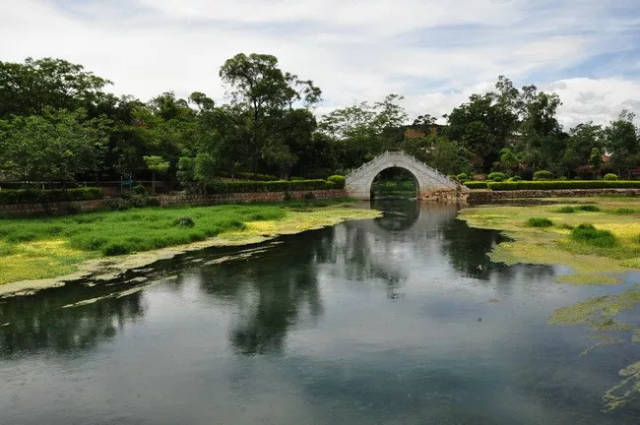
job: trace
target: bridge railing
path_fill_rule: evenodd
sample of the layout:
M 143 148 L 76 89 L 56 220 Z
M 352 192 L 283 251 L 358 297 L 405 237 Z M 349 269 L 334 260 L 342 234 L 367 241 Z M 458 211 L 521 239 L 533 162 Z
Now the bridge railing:
M 446 186 L 454 187 L 458 186 L 456 182 L 434 168 L 429 166 L 423 162 L 408 154 L 403 152 L 393 152 L 385 151 L 385 152 L 377 156 L 373 159 L 363 164 L 359 167 L 353 170 L 345 176 L 349 179 L 357 178 L 361 174 L 367 171 L 381 162 L 388 159 L 393 155 L 399 155 L 405 160 L 411 162 L 417 168 L 415 169 L 425 168 L 429 170 L 439 182 Z

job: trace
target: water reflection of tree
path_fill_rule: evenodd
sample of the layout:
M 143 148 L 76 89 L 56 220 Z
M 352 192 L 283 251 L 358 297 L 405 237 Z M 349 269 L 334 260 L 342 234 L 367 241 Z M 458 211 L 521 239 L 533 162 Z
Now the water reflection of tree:
M 486 280 L 493 274 L 497 274 L 500 281 L 510 282 L 517 271 L 523 273 L 527 278 L 536 279 L 553 275 L 553 267 L 544 265 L 532 265 L 522 268 L 509 267 L 503 264 L 491 262 L 489 254 L 497 244 L 507 239 L 494 230 L 473 228 L 469 227 L 466 222 L 459 220 L 451 220 L 442 229 L 443 242 L 441 246 L 444 254 L 448 256 L 453 267 L 469 277 Z
M 240 352 L 246 354 L 260 354 L 282 350 L 288 329 L 301 319 L 301 315 L 307 313 L 311 317 L 319 317 L 323 311 L 318 288 L 318 263 L 335 262 L 335 255 L 332 251 L 333 228 L 317 232 L 312 232 L 295 237 L 286 238 L 286 243 L 281 245 L 266 256 L 252 258 L 248 261 L 233 261 L 202 269 L 201 284 L 203 291 L 225 301 L 236 305 L 238 312 L 230 336 L 232 345 Z
M 119 298 L 109 298 L 93 303 L 67 308 L 62 307 L 79 301 L 107 295 L 115 289 L 100 287 L 87 288 L 78 286 L 73 288 L 66 287 L 50 290 L 28 297 L 7 299 L 0 303 L 0 325 L 8 324 L 0 327 L 0 356 L 10 356 L 23 351 L 54 350 L 60 352 L 65 352 L 93 347 L 101 340 L 113 337 L 118 329 L 123 327 L 127 320 L 132 320 L 143 315 L 144 311 L 142 306 L 140 293 L 136 293 Z

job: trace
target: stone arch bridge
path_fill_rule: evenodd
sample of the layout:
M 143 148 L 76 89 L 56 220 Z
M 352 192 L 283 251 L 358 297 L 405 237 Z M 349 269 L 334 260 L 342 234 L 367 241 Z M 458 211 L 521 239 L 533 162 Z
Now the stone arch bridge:
M 387 151 L 349 173 L 346 177 L 345 188 L 349 196 L 359 199 L 371 199 L 371 186 L 376 176 L 383 170 L 394 167 L 405 169 L 415 177 L 417 184 L 418 199 L 452 202 L 451 201 L 465 200 L 468 194 L 468 189 L 412 156 L 403 152 L 393 152 Z

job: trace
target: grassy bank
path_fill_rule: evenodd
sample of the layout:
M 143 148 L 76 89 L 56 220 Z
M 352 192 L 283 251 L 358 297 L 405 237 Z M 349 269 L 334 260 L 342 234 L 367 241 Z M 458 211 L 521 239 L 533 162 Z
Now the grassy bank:
M 374 217 L 375 211 L 353 208 L 346 204 L 319 202 L 309 203 L 290 203 L 259 205 L 225 205 L 205 207 L 145 208 L 124 211 L 100 212 L 51 218 L 0 219 L 0 285 L 20 280 L 50 278 L 74 272 L 79 264 L 92 259 L 152 250 L 191 243 L 217 237 L 233 240 L 235 244 L 244 240 L 251 241 L 257 236 L 293 233 L 312 228 L 335 224 L 346 219 Z
M 626 197 L 601 197 L 576 200 L 556 199 L 557 204 L 517 206 L 491 205 L 461 210 L 460 218 L 466 220 L 470 226 L 503 230 L 513 241 L 500 243 L 491 253 L 492 260 L 507 263 L 563 264 L 573 267 L 574 274 L 562 276 L 558 280 L 568 283 L 597 284 L 617 283 L 616 272 L 640 268 L 640 200 Z

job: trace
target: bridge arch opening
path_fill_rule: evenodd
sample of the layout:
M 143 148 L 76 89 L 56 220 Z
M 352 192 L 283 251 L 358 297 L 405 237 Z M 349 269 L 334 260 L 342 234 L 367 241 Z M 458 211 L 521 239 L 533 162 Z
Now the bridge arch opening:
M 414 199 L 419 197 L 420 189 L 418 178 L 409 170 L 403 167 L 395 166 L 390 166 L 379 171 L 372 179 L 369 190 L 371 199 Z
M 426 164 L 418 160 L 412 156 L 400 151 L 388 151 L 379 155 L 370 161 L 363 164 L 346 175 L 345 188 L 348 195 L 358 199 L 370 199 L 372 182 L 379 173 L 387 168 L 396 167 L 406 169 L 414 176 L 418 183 L 419 199 L 424 200 L 431 200 L 447 202 L 456 201 L 466 196 L 467 188 L 460 188 L 459 184 Z

